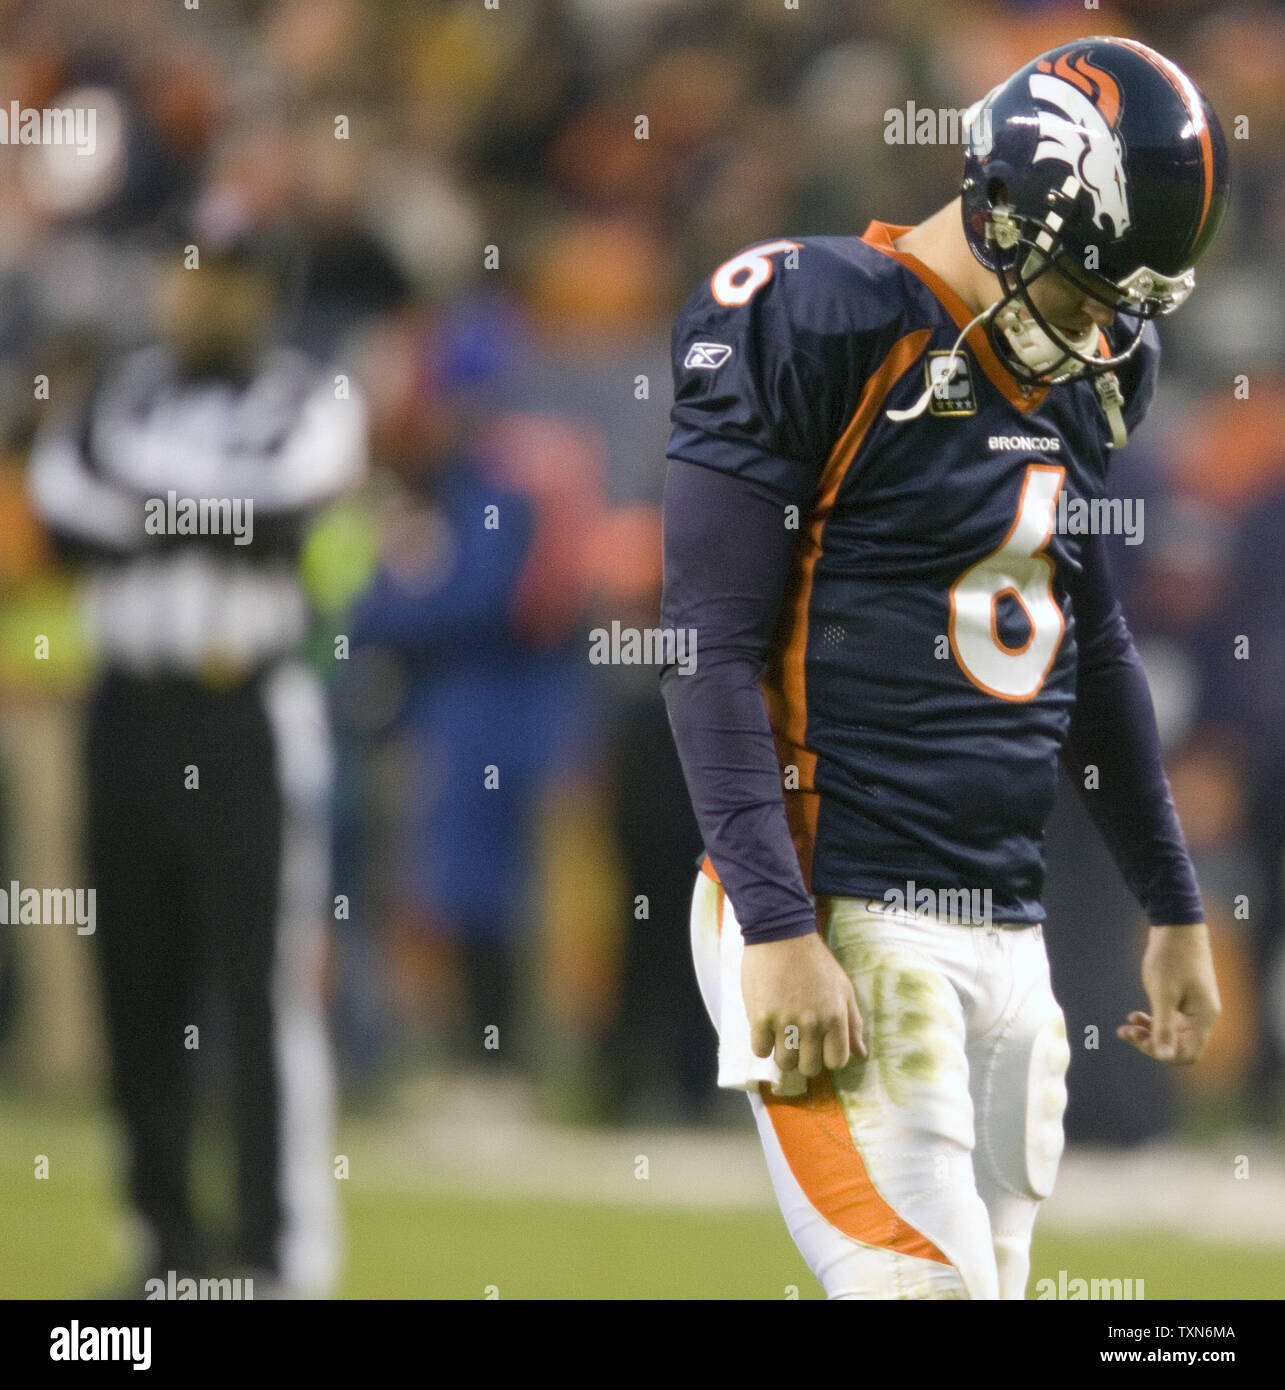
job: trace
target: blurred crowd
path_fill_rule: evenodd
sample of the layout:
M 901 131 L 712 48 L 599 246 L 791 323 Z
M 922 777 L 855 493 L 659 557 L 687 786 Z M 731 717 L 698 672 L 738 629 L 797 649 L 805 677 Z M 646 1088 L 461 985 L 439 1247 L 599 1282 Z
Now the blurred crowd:
M 1187 68 L 1222 116 L 1232 153 L 1233 207 L 1189 306 L 1161 327 L 1167 361 L 1152 416 L 1115 469 L 1118 492 L 1146 500 L 1146 543 L 1118 549 L 1128 615 L 1151 676 L 1175 794 L 1201 872 L 1227 1009 L 1209 1065 L 1179 1082 L 1113 1045 L 1114 1027 L 1139 1000 L 1137 914 L 1069 800 L 1051 826 L 1050 952 L 1073 1038 L 1095 1025 L 1106 1041 L 1072 1070 L 1071 1136 L 1119 1143 L 1173 1130 L 1192 1101 L 1238 1122 L 1271 1120 L 1279 1104 L 1285 1009 L 1285 569 L 1277 556 L 1285 517 L 1285 12 L 1276 4 L 979 0 L 316 0 L 15 1 L 0 19 L 0 99 L 28 107 L 94 105 L 99 113 L 94 157 L 52 146 L 0 146 L 0 882 L 76 883 L 80 703 L 95 658 L 78 633 L 76 576 L 57 556 L 28 498 L 27 458 L 44 416 L 97 367 L 155 333 L 157 288 L 189 243 L 250 230 L 286 250 L 281 338 L 358 383 L 369 408 L 370 481 L 314 519 L 300 562 L 316 616 L 310 653 L 331 694 L 336 756 L 334 891 L 346 904 L 331 925 L 327 996 L 346 1096 L 360 1104 L 407 1068 L 434 1064 L 527 1077 L 551 1110 L 580 1119 L 698 1120 L 712 1112 L 713 1040 L 688 964 L 687 907 L 699 846 L 651 667 L 591 664 L 590 630 L 656 624 L 660 589 L 659 505 L 668 432 L 670 323 L 695 281 L 748 242 L 790 234 L 859 234 L 871 218 L 911 225 L 955 195 L 961 149 L 885 143 L 888 109 L 965 106 L 1034 54 L 1087 31 L 1141 37 Z M 82 1077 L 95 1054 L 95 1001 L 74 937 L 0 927 L 0 1055 L 8 1072 L 56 1085 Z

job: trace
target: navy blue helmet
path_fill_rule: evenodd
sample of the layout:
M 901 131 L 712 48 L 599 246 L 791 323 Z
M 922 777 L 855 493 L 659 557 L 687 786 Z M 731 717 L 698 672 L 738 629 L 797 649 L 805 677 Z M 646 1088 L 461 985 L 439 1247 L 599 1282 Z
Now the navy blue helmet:
M 1146 319 L 1175 310 L 1195 286 L 1194 266 L 1211 243 L 1225 213 L 1229 184 L 1227 145 L 1216 115 L 1200 91 L 1175 64 L 1139 42 L 1095 36 L 1060 46 L 1028 63 L 969 110 L 962 202 L 965 235 L 976 258 L 999 277 L 1004 295 L 985 322 L 997 350 L 1019 379 L 1044 382 L 1109 372 L 1137 351 Z M 1096 328 L 1076 340 L 1053 327 L 1033 304 L 1026 286 L 1053 267 L 1086 294 L 1112 308 L 1126 331 L 1105 356 Z

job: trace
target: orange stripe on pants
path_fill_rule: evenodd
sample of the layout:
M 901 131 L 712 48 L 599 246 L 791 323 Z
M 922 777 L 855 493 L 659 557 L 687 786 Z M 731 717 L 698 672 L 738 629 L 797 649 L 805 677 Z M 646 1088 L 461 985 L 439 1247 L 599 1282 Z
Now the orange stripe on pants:
M 790 1169 L 810 1203 L 831 1225 L 857 1242 L 951 1265 L 951 1261 L 924 1235 L 900 1217 L 876 1191 L 852 1137 L 827 1071 L 810 1080 L 807 1094 L 797 1097 L 777 1097 L 766 1082 L 760 1085 L 760 1092 Z

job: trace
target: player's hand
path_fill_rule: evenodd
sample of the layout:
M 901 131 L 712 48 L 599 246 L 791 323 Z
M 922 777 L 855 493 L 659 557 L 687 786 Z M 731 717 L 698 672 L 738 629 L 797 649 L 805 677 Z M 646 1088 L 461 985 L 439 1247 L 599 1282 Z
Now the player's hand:
M 1118 1029 L 1116 1034 L 1155 1060 L 1186 1065 L 1199 1060 L 1221 1010 L 1221 1006 L 1205 923 L 1186 925 L 1152 927 L 1142 963 L 1142 982 L 1151 1005 L 1151 1015 L 1140 1011 L 1130 1012 L 1127 1022 Z
M 751 1043 L 755 1056 L 766 1057 L 774 1052 L 777 1064 L 784 1073 L 796 1069 L 808 1078 L 845 1065 L 854 1054 L 864 1059 L 867 1055 L 861 1019 L 853 989 L 846 972 L 818 934 L 812 933 L 776 942 L 746 945 L 742 968 L 742 991 L 749 1019 Z

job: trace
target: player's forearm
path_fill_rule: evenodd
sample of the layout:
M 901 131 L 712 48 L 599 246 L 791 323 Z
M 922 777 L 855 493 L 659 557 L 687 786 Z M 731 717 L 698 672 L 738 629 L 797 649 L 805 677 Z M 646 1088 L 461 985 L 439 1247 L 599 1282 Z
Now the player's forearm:
M 662 689 L 687 785 L 706 850 L 733 904 L 746 942 L 780 940 L 816 929 L 814 912 L 789 831 L 774 739 L 758 681 L 780 603 L 794 541 L 783 525 L 781 506 L 774 498 L 736 479 L 676 461 L 670 467 L 665 496 L 665 589 L 662 607 L 663 627 L 696 633 L 696 663 L 688 673 L 673 665 L 662 673 Z
M 671 726 L 705 848 L 735 908 L 747 943 L 785 939 L 815 929 L 814 911 L 804 883 L 786 818 L 775 747 L 763 701 L 752 674 L 735 662 L 684 676 L 677 668 L 667 669 L 661 682 Z
M 1135 647 L 1118 612 L 1114 632 L 1099 637 L 1087 668 L 1082 668 L 1076 707 L 1063 758 L 1082 798 L 1128 884 L 1154 925 L 1182 925 L 1205 920 L 1197 881 L 1165 776 L 1153 707 L 1147 680 Z M 1096 778 L 1086 776 L 1089 767 L 1097 768 Z

